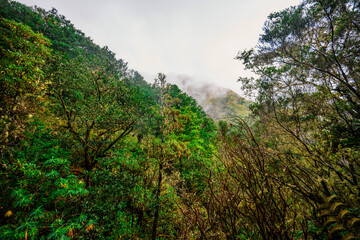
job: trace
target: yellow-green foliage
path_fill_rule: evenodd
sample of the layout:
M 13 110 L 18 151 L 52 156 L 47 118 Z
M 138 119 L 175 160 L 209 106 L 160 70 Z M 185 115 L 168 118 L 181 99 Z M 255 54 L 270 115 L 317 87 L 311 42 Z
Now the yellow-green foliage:
M 21 136 L 24 130 L 24 121 L 33 116 L 35 112 L 35 104 L 42 100 L 46 92 L 45 89 L 48 83 L 44 78 L 44 73 L 43 68 L 50 55 L 49 40 L 41 34 L 35 33 L 26 25 L 2 18 L 0 18 L 0 94 L 0 139 L 1 149 L 15 139 Z
M 209 116 L 216 120 L 225 119 L 230 119 L 233 117 L 239 117 L 243 118 L 247 117 L 250 113 L 249 106 L 252 102 L 241 97 L 233 91 L 228 90 L 224 96 L 215 97 L 211 97 L 205 102 L 203 104 L 205 107 Z

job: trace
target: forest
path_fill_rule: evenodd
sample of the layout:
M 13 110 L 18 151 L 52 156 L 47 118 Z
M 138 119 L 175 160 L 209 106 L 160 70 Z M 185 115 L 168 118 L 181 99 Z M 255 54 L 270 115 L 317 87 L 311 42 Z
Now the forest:
M 239 86 L 255 100 L 250 106 L 251 115 L 245 118 L 233 116 L 224 120 L 212 120 L 194 99 L 173 84 L 169 84 L 165 74 L 159 73 L 153 83 L 148 83 L 137 71 L 128 68 L 126 61 L 116 58 L 114 53 L 106 47 L 100 47 L 55 9 L 45 10 L 38 7 L 29 7 L 12 0 L 0 0 L 0 239 L 258 239 L 360 239 L 360 0 L 304 0 L 298 5 L 270 14 L 266 20 L 258 44 L 251 49 L 241 50 L 236 56 L 256 77 L 239 77 Z

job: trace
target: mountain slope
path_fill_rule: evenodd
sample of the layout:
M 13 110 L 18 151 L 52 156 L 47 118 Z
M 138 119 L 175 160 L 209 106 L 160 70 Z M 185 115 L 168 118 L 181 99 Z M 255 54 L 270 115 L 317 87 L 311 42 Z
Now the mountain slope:
M 214 84 L 210 83 L 205 83 L 199 84 L 194 82 L 191 78 L 184 76 L 170 76 L 171 82 L 175 84 L 181 89 L 194 98 L 209 116 L 215 120 L 218 120 L 237 116 L 243 118 L 249 115 L 249 106 L 252 102 L 242 97 L 233 91 L 229 89 L 220 87 Z
M 201 105 L 207 114 L 214 119 L 217 120 L 234 117 L 241 117 L 243 118 L 249 115 L 250 111 L 249 110 L 249 106 L 251 103 L 251 101 L 245 99 L 240 96 L 236 93 L 229 89 L 226 89 L 226 94 L 222 96 L 214 96 L 216 97 L 209 96 L 206 102 L 201 103 Z

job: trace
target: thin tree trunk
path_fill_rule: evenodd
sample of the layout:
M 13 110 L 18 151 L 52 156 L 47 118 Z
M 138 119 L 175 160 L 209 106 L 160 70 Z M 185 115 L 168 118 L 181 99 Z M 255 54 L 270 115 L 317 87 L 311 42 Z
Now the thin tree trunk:
M 159 165 L 159 168 L 158 185 L 156 196 L 156 202 L 154 219 L 152 233 L 152 240 L 154 240 L 156 239 L 157 231 L 157 227 L 159 218 L 160 208 L 160 198 L 162 182 L 162 170 L 163 166 L 161 162 Z

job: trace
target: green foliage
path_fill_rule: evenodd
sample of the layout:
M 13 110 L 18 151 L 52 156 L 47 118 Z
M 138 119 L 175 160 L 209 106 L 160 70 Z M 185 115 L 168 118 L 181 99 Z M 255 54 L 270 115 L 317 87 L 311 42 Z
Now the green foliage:
M 2 18 L 0 20 L 0 55 L 1 53 L 0 66 L 0 136 L 1 152 L 4 151 L 5 146 L 12 144 L 20 138 L 24 130 L 25 122 L 35 113 L 34 108 L 36 108 L 36 103 L 42 100 L 47 83 L 44 79 L 44 75 L 43 68 L 47 59 L 50 55 L 49 42 L 43 35 L 34 33 L 28 26 Z
M 56 118 L 56 124 L 62 127 L 69 141 L 69 146 L 78 149 L 78 154 L 74 158 L 80 158 L 80 162 L 75 164 L 88 171 L 92 170 L 96 166 L 98 157 L 103 157 L 117 142 L 130 133 L 140 116 L 146 112 L 141 103 L 146 101 L 137 87 L 126 83 L 126 74 L 122 61 L 118 61 L 111 56 L 108 60 L 92 55 L 92 60 L 81 55 L 77 58 L 69 59 L 59 57 L 54 63 L 52 79 L 53 83 L 50 90 L 52 94 L 52 113 Z
M 5 18 L 21 23 L 30 27 L 36 32 L 43 33 L 47 38 L 51 40 L 52 46 L 56 51 L 60 51 L 72 57 L 77 55 L 80 49 L 87 51 L 92 51 L 100 47 L 93 44 L 90 38 L 86 37 L 84 33 L 74 27 L 74 25 L 62 15 L 58 14 L 58 11 L 54 8 L 48 11 L 37 7 L 28 7 L 20 3 L 13 1 L 3 0 L 1 3 L 0 15 Z
M 175 85 L 166 84 L 166 75 L 160 73 L 154 84 L 148 84 L 138 72 L 127 69 L 127 64 L 108 49 L 95 44 L 54 9 L 48 11 L 38 8 L 31 8 L 13 1 L 0 1 L 0 42 L 1 60 L 0 139 L 1 143 L 0 160 L 0 239 L 233 239 L 353 239 L 359 236 L 359 157 L 359 53 L 359 1 L 322 1 L 308 0 L 297 6 L 270 15 L 266 23 L 257 48 L 238 54 L 246 67 L 256 73 L 258 78 L 239 78 L 245 90 L 257 94 L 257 102 L 250 107 L 254 118 L 251 126 L 239 118 L 218 122 L 218 128 L 193 98 L 184 93 Z M 228 91 L 224 97 L 212 99 L 215 111 L 246 115 L 249 102 Z
M 2 166 L 0 174 L 1 180 L 1 198 L 9 200 L 2 203 L 2 210 L 1 214 L 4 215 L 3 211 L 10 211 L 13 213 L 9 217 L 3 218 L 0 231 L 0 235 L 4 238 L 9 239 L 29 238 L 38 239 L 42 236 L 46 236 L 49 238 L 55 238 L 62 237 L 69 238 L 72 232 L 83 231 L 85 227 L 85 222 L 79 219 L 81 217 L 78 211 L 81 207 L 80 199 L 90 193 L 85 188 L 85 183 L 72 173 L 70 163 L 67 159 L 68 155 L 64 150 L 59 147 L 59 140 L 50 135 L 50 129 L 48 129 L 40 122 L 33 122 L 31 127 L 27 128 L 32 132 L 26 132 L 26 139 L 23 143 L 21 148 L 15 153 L 14 158 L 8 161 L 2 159 Z

